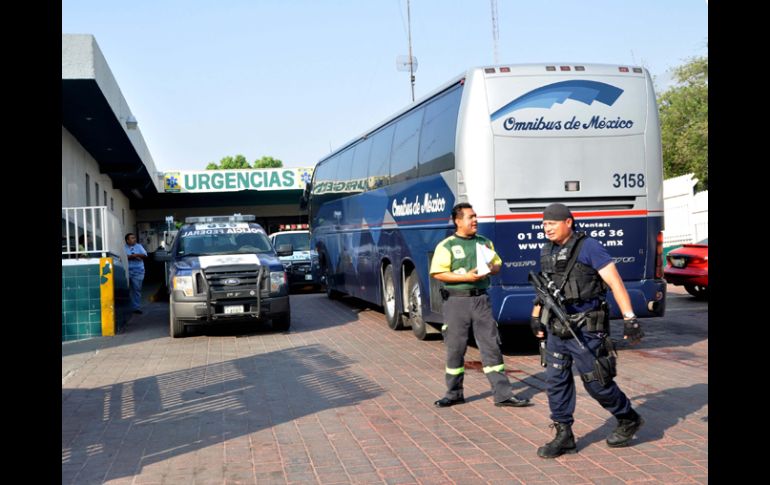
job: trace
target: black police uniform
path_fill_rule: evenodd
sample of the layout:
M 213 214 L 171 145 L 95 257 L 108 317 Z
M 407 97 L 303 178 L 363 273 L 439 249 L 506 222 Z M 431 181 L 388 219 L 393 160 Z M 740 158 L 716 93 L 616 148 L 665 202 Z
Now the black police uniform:
M 584 316 L 580 326 L 573 329 L 577 336 L 577 340 L 568 333 L 554 329 L 553 318 L 546 324 L 548 335 L 546 346 L 547 382 L 547 393 L 552 421 L 572 425 L 576 401 L 576 395 L 572 367 L 573 361 L 588 393 L 615 417 L 626 417 L 631 411 L 631 402 L 613 380 L 615 360 L 609 339 L 609 313 L 606 297 L 607 288 L 596 270 L 577 261 L 582 239 L 586 238 L 585 234 L 576 231 L 564 246 L 558 246 L 549 241 L 544 246 L 541 252 L 541 271 L 552 279 L 557 287 L 562 287 L 568 304 L 593 302 L 593 307 L 578 314 L 572 314 L 570 318 L 578 321 L 580 316 Z M 565 282 L 564 274 L 573 259 L 568 277 Z M 598 358 L 602 367 L 596 365 Z

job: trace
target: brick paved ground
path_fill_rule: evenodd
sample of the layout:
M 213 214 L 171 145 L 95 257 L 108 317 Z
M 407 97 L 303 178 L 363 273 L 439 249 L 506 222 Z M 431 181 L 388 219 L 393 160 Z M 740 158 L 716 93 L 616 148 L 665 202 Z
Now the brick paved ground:
M 647 421 L 631 448 L 608 449 L 604 441 L 616 422 L 579 387 L 575 429 L 580 453 L 546 461 L 536 456 L 536 448 L 552 438 L 542 371 L 533 344 L 510 343 L 524 333 L 506 332 L 505 360 L 515 393 L 531 398 L 537 405 L 523 409 L 493 407 L 488 382 L 476 364 L 480 353 L 470 346 L 467 356 L 466 405 L 437 410 L 431 403 L 444 394 L 444 349 L 441 340 L 417 341 L 410 331 L 390 331 L 381 313 L 353 300 L 329 301 L 324 294 L 292 295 L 292 331 L 278 334 L 267 327 L 235 325 L 196 331 L 192 337 L 171 340 L 168 336 L 167 303 L 153 303 L 118 336 L 62 344 L 62 482 L 67 484 L 382 483 L 564 483 L 708 483 L 708 306 L 670 286 L 668 317 L 644 321 L 647 337 L 641 346 L 621 348 L 618 382 Z M 620 322 L 612 322 L 616 336 L 620 331 Z

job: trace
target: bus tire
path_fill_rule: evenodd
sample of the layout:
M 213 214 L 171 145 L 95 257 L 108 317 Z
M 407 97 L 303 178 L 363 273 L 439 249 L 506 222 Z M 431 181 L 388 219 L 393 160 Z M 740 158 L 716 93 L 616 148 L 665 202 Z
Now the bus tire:
M 169 303 L 169 315 L 170 335 L 172 338 L 176 338 L 183 337 L 185 332 L 185 327 L 183 322 L 175 317 L 174 306 L 172 300 Z
M 411 328 L 417 339 L 421 340 L 425 340 L 428 333 L 427 325 L 422 317 L 421 292 L 417 273 L 414 271 L 407 277 L 407 300 L 406 311 Z
M 325 271 L 325 289 L 327 297 L 332 300 L 339 300 L 342 294 L 338 291 L 332 288 L 331 283 L 331 276 L 327 267 Z
M 404 325 L 402 317 L 397 304 L 396 293 L 396 289 L 393 276 L 393 266 L 388 264 L 383 271 L 382 292 L 382 304 L 387 323 L 390 328 L 394 330 L 400 330 L 404 329 Z

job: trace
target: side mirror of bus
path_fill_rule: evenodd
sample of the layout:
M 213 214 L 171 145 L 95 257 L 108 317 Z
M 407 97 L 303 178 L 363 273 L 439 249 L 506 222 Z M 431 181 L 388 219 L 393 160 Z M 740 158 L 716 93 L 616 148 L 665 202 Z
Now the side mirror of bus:
M 171 256 L 168 251 L 162 250 L 157 250 L 154 254 L 154 259 L 157 261 L 163 261 L 163 262 L 171 260 Z
M 300 209 L 303 210 L 307 209 L 309 201 L 309 197 L 311 189 L 311 184 L 307 183 L 300 198 L 299 205 Z

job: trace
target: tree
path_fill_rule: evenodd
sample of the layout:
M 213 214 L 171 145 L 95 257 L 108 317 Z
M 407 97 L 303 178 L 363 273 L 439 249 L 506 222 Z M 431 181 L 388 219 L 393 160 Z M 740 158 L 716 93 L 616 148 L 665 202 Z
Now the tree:
M 708 190 L 708 57 L 693 57 L 685 64 L 676 68 L 674 74 L 677 84 L 663 93 L 658 100 L 660 117 L 664 171 L 665 179 L 693 172 L 699 181 L 696 190 Z
M 209 163 L 206 167 L 206 170 L 213 170 L 236 169 L 247 169 L 251 168 L 248 162 L 244 156 L 239 154 L 234 157 L 230 156 L 223 157 L 220 161 L 219 165 L 213 162 Z
M 270 156 L 263 156 L 262 158 L 255 160 L 253 167 L 256 168 L 279 168 L 283 167 L 283 162 Z

